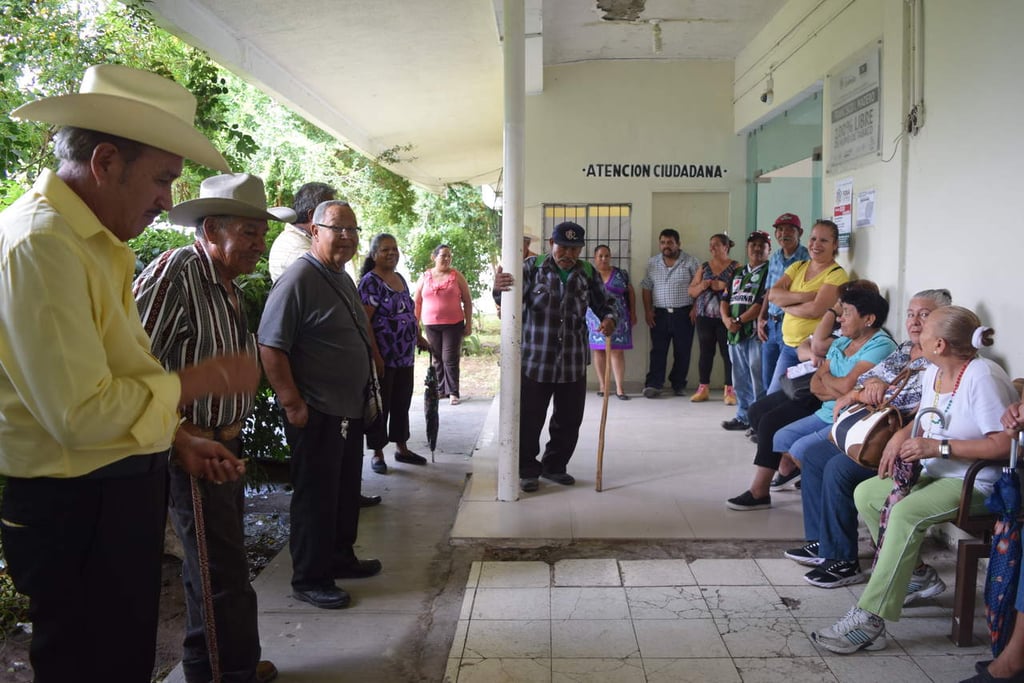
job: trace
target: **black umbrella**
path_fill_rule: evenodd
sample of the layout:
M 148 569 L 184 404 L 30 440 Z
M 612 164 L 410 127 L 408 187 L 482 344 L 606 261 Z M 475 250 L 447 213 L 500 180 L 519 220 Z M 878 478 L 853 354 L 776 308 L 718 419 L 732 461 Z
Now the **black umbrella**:
M 433 366 L 433 355 L 431 351 L 431 361 L 428 366 L 424 384 L 425 388 L 424 395 L 424 410 L 426 422 L 426 433 L 429 447 L 431 451 L 431 461 L 434 462 L 434 452 L 436 448 L 439 425 L 439 411 L 438 382 L 436 372 Z
M 1021 487 L 1016 468 L 1022 433 L 1012 442 L 1009 466 L 1003 468 L 1002 475 L 995 485 L 992 493 L 986 500 L 986 504 L 992 512 L 999 516 L 994 529 L 985 589 L 986 616 L 991 638 L 993 656 L 998 657 L 1008 641 L 1014 628 L 1014 614 L 1021 558 L 1021 523 L 1017 520 L 1021 506 Z

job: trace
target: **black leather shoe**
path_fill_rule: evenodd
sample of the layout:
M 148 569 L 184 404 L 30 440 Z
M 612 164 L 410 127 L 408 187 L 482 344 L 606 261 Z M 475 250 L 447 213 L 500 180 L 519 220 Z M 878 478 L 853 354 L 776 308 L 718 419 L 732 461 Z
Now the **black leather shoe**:
M 378 474 L 387 474 L 388 470 L 388 467 L 385 461 L 381 458 L 379 459 L 375 457 L 371 459 L 371 470 Z
M 541 474 L 541 477 L 565 486 L 570 486 L 575 484 L 575 478 L 571 475 L 565 472 L 559 473 L 553 473 L 547 472 Z
M 382 502 L 381 496 L 366 496 L 360 495 L 360 508 L 366 508 L 376 506 Z
M 324 609 L 337 609 L 346 607 L 350 604 L 351 600 L 350 596 L 343 590 L 336 587 L 325 589 L 294 590 L 292 594 L 294 598 Z
M 539 488 L 539 480 L 535 477 L 526 477 L 520 479 L 520 487 L 523 492 L 536 492 Z
M 405 452 L 407 453 L 396 452 L 394 457 L 397 462 L 416 465 L 426 465 L 427 461 L 424 457 L 417 454 L 411 451 Z
M 722 428 L 729 431 L 744 431 L 749 429 L 749 424 L 738 419 L 734 418 L 727 421 L 723 421 L 721 424 Z
M 354 579 L 371 577 L 379 573 L 382 569 L 382 564 L 378 559 L 358 560 L 358 559 L 343 565 L 336 566 L 334 572 L 334 578 L 343 579 Z

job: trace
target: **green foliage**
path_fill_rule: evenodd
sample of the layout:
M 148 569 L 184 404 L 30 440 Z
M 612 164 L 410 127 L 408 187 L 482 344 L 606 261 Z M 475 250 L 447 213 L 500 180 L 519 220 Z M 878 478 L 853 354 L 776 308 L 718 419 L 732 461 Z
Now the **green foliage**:
M 143 233 L 129 241 L 128 244 L 136 254 L 137 262 L 140 266 L 139 270 L 162 253 L 166 251 L 190 244 L 195 240 L 192 236 L 176 229 L 149 227 Z
M 402 245 L 410 272 L 417 275 L 433 265 L 431 254 L 435 247 L 442 243 L 451 246 L 454 266 L 464 275 L 475 298 L 490 288 L 489 283 L 484 283 L 482 277 L 495 264 L 500 251 L 500 220 L 498 214 L 483 203 L 478 189 L 465 184 L 456 184 L 448 187 L 443 196 L 422 193 L 417 209 L 422 218 L 422 223 L 410 231 Z

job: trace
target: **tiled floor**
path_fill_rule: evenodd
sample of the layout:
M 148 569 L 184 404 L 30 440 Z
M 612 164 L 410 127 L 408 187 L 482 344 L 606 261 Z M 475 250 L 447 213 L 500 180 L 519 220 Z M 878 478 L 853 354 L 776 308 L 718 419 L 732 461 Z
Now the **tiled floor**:
M 973 674 L 973 663 L 987 656 L 985 647 L 955 648 L 948 639 L 952 591 L 907 608 L 901 621 L 889 624 L 888 649 L 842 657 L 817 648 L 808 637 L 811 631 L 829 626 L 854 604 L 864 585 L 825 590 L 808 585 L 801 579 L 807 569 L 785 559 L 770 558 L 753 560 L 712 559 L 617 561 L 613 559 L 561 560 L 552 566 L 543 562 L 473 562 L 445 676 L 445 683 L 543 683 L 742 682 L 761 681 L 799 682 L 958 681 Z M 941 554 L 935 565 L 951 587 L 952 562 Z M 977 642 L 984 642 L 984 618 L 976 619 Z

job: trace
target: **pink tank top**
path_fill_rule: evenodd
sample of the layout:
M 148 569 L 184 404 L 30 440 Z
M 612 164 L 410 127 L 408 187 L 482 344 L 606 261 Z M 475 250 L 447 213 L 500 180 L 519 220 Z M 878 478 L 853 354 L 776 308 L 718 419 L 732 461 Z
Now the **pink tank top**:
M 464 315 L 462 305 L 462 297 L 456 276 L 457 271 L 453 269 L 445 276 L 435 279 L 432 270 L 426 271 L 421 280 L 421 294 L 422 300 L 421 315 L 422 323 L 428 325 L 454 324 L 464 322 Z

